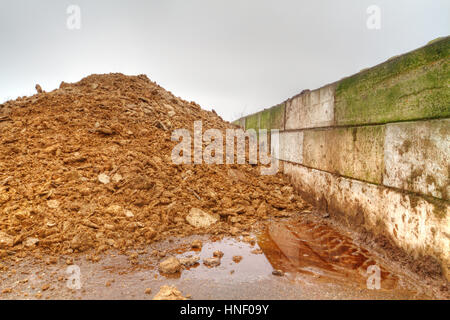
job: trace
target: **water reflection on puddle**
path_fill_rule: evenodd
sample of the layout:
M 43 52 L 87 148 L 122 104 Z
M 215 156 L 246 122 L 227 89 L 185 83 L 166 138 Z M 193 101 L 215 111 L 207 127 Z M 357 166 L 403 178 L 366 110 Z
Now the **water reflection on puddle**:
M 199 264 L 190 268 L 175 276 L 182 279 L 204 279 L 221 281 L 223 280 L 248 282 L 273 276 L 272 271 L 276 269 L 284 271 L 289 279 L 300 279 L 304 281 L 317 281 L 334 283 L 349 284 L 353 286 L 365 287 L 367 278 L 367 267 L 377 264 L 381 271 L 381 285 L 383 289 L 392 289 L 396 287 L 398 280 L 396 276 L 389 272 L 372 257 L 368 251 L 355 245 L 350 238 L 323 224 L 317 225 L 307 220 L 300 220 L 296 222 L 279 222 L 271 224 L 261 232 L 255 236 L 256 243 L 252 244 L 229 238 L 205 243 L 201 251 L 185 250 L 180 251 L 178 257 L 186 257 L 192 255 L 200 256 L 201 260 Z M 203 259 L 212 257 L 215 250 L 219 250 L 224 253 L 220 266 L 211 268 L 202 264 Z M 237 255 L 244 257 L 239 263 L 233 262 L 233 256 Z M 256 249 L 261 249 L 264 254 L 254 254 Z
M 389 272 L 372 257 L 368 251 L 354 244 L 350 238 L 339 233 L 330 227 L 323 225 L 317 225 L 310 221 L 300 221 L 296 223 L 282 223 L 272 224 L 258 237 L 258 243 L 274 268 L 283 270 L 294 274 L 308 275 L 315 279 L 334 283 L 339 282 L 349 284 L 359 284 L 366 287 L 368 266 L 376 265 L 380 268 L 381 282 L 382 289 L 391 289 L 395 287 L 398 280 L 396 276 Z
M 234 281 L 252 281 L 271 276 L 273 268 L 265 255 L 252 253 L 254 250 L 259 248 L 257 244 L 253 245 L 245 242 L 241 242 L 231 238 L 227 238 L 217 241 L 205 243 L 201 251 L 189 251 L 179 255 L 178 257 L 186 257 L 192 255 L 201 257 L 200 264 L 183 271 L 180 278 L 218 280 L 231 279 Z M 213 252 L 218 250 L 222 251 L 224 255 L 219 266 L 210 268 L 203 264 L 203 259 L 213 257 Z M 244 259 L 237 263 L 233 261 L 233 256 L 240 256 Z

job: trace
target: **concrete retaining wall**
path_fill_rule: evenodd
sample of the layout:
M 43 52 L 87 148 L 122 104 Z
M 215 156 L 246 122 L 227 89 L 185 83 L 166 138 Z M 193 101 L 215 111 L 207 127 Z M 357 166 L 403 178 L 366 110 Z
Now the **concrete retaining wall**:
M 284 171 L 291 179 L 305 199 L 336 215 L 355 228 L 362 228 L 374 234 L 388 237 L 391 242 L 416 258 L 432 257 L 441 263 L 444 275 L 450 280 L 450 205 L 449 201 L 450 185 L 450 37 L 446 37 L 414 51 L 389 60 L 379 65 L 337 82 L 312 91 L 306 90 L 277 106 L 240 119 L 235 123 L 246 129 L 279 129 L 279 139 L 270 139 L 279 144 L 271 146 L 274 156 L 283 161 Z

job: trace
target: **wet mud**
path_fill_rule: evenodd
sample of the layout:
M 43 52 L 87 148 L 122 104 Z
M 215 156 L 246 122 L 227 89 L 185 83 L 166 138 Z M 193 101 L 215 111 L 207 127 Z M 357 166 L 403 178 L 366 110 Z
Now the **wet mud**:
M 98 262 L 92 262 L 85 256 L 77 256 L 72 263 L 80 268 L 82 288 L 78 290 L 68 287 L 70 276 L 67 272 L 67 260 L 62 256 L 54 265 L 29 258 L 0 272 L 1 299 L 152 299 L 163 285 L 174 285 L 189 299 L 431 299 L 435 298 L 426 285 L 416 281 L 393 264 L 382 260 L 375 254 L 355 243 L 350 236 L 328 225 L 309 219 L 306 215 L 293 219 L 269 222 L 259 225 L 254 233 L 238 237 L 208 236 L 194 236 L 182 238 L 174 238 L 156 243 L 147 249 L 136 252 L 104 254 Z M 158 269 L 159 263 L 170 256 L 178 258 L 200 256 L 199 263 L 174 274 L 163 274 Z M 380 277 L 379 288 L 371 288 L 368 279 L 373 273 L 368 271 L 378 267 Z M 213 257 L 215 251 L 221 251 L 220 265 L 212 267 L 203 264 L 204 259 Z M 200 249 L 191 247 L 193 240 L 200 240 L 204 243 Z

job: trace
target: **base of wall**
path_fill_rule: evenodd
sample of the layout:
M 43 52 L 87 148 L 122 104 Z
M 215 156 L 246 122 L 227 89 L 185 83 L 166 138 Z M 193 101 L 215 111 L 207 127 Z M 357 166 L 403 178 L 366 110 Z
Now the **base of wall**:
M 284 173 L 291 178 L 293 184 L 305 200 L 343 221 L 354 229 L 364 230 L 377 236 L 384 236 L 397 246 L 416 259 L 422 259 L 431 256 L 441 264 L 443 277 L 450 279 L 450 207 L 447 202 L 435 199 L 430 199 L 389 188 L 342 177 L 326 172 L 283 161 Z

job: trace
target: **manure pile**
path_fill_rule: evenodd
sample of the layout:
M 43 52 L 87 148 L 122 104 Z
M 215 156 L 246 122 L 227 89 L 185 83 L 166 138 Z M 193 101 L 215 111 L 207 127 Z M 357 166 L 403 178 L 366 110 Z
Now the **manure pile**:
M 258 165 L 243 165 L 173 164 L 171 158 L 172 148 L 179 142 L 171 140 L 172 131 L 178 128 L 193 130 L 193 121 L 202 120 L 204 130 L 211 128 L 223 130 L 235 127 L 212 112 L 203 110 L 195 103 L 182 100 L 148 79 L 145 75 L 127 76 L 120 74 L 90 75 L 75 84 L 61 83 L 60 88 L 51 92 L 45 92 L 37 85 L 38 94 L 0 104 L 0 257 L 24 257 L 30 253 L 36 256 L 43 254 L 59 255 L 80 252 L 100 253 L 112 248 L 122 251 L 144 248 L 148 244 L 174 236 L 180 237 L 194 234 L 237 235 L 250 230 L 256 222 L 274 217 L 288 216 L 305 208 L 305 204 L 281 174 L 262 176 Z

